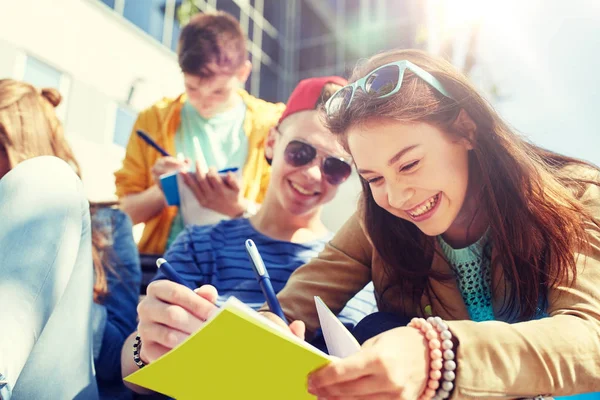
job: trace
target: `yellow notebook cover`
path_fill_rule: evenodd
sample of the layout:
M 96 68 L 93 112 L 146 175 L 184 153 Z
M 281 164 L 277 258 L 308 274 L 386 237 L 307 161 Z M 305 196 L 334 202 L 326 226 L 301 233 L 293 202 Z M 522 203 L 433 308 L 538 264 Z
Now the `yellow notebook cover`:
M 315 399 L 306 389 L 307 375 L 312 371 L 330 362 L 329 356 L 277 326 L 232 296 L 206 324 L 177 347 L 154 362 L 128 376 L 125 380 L 177 399 L 226 399 L 294 400 Z

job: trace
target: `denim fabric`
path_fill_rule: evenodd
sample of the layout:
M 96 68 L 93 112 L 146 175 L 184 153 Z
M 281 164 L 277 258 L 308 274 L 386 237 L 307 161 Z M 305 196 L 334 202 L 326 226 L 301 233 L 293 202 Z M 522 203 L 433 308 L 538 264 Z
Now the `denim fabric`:
M 98 395 L 92 367 L 92 334 L 90 318 L 91 312 L 93 277 L 89 208 L 81 182 L 66 163 L 54 157 L 38 157 L 21 163 L 0 180 L 0 339 L 0 372 L 4 375 L 12 389 L 12 400 L 29 399 L 96 399 Z
M 132 233 L 132 223 L 129 217 L 118 208 L 100 208 L 93 213 L 92 220 L 92 228 L 101 232 L 106 242 L 106 246 L 103 251 L 105 261 L 111 265 L 114 271 L 107 271 L 107 280 L 108 294 L 101 300 L 101 304 L 93 304 L 94 340 L 94 363 L 96 371 L 96 379 L 101 399 L 122 400 L 132 399 L 133 393 L 124 386 L 121 375 L 121 349 L 126 338 L 136 329 L 137 321 L 137 306 L 139 298 L 141 279 L 141 271 L 139 255 Z

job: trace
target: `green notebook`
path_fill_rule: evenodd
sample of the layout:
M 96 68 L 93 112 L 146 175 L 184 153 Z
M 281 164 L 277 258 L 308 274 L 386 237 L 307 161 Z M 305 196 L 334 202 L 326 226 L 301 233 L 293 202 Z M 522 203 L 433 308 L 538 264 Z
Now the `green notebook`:
M 308 373 L 332 361 L 329 356 L 268 320 L 232 296 L 199 330 L 177 347 L 151 364 L 128 376 L 125 380 L 177 399 L 236 399 L 287 400 L 316 399 L 306 390 L 306 381 Z M 341 324 L 331 312 L 331 317 Z M 356 351 L 360 348 L 356 342 Z M 331 322 L 325 325 L 336 324 Z

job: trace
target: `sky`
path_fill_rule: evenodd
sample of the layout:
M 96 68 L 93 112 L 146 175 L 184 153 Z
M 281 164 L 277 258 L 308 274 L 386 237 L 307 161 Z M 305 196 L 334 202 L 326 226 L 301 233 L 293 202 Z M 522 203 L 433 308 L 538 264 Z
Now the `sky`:
M 572 0 L 568 2 L 559 0 L 497 1 L 482 0 L 478 3 L 488 3 L 476 12 L 481 13 L 484 22 L 477 48 L 479 63 L 473 73 L 473 79 L 482 89 L 489 89 L 493 84 L 499 88 L 500 98 L 490 98 L 491 102 L 512 127 L 543 147 L 600 164 L 600 0 Z

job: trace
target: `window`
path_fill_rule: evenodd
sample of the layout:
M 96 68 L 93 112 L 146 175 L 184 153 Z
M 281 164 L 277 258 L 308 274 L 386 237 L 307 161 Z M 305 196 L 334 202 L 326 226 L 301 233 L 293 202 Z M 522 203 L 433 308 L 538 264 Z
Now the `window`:
M 283 13 L 286 3 L 279 0 L 264 0 L 264 6 L 263 15 L 266 20 L 277 29 L 280 34 L 285 31 L 286 27 Z
M 116 109 L 114 130 L 113 143 L 126 148 L 132 129 L 137 117 L 137 113 L 131 109 L 126 106 L 118 105 Z
M 176 52 L 177 50 L 178 43 L 181 30 L 181 28 L 177 19 L 176 17 L 173 24 L 173 31 L 171 41 L 171 45 L 170 47 L 172 51 Z
M 58 90 L 62 97 L 62 102 L 56 109 L 56 113 L 60 120 L 64 122 L 66 115 L 66 105 L 70 82 L 70 78 L 61 71 L 45 63 L 34 57 L 28 55 L 26 56 L 23 80 L 39 88 L 54 88 Z
M 328 66 L 328 61 L 331 59 L 335 60 L 335 50 L 331 51 L 326 44 L 322 44 L 314 46 L 308 47 L 300 49 L 299 54 L 299 70 L 302 71 L 309 70 L 317 68 L 322 68 Z
M 60 88 L 61 81 L 63 73 L 47 64 L 31 56 L 27 56 L 23 80 L 37 87 L 52 87 L 58 89 Z
M 262 49 L 264 53 L 268 55 L 275 64 L 280 64 L 280 54 L 282 50 L 279 42 L 267 34 L 263 32 L 262 39 Z
M 330 33 L 329 28 L 325 24 L 321 17 L 316 14 L 311 5 L 306 4 L 305 2 L 301 2 L 300 13 L 300 19 L 301 23 L 300 30 L 300 38 L 304 39 L 322 36 Z M 335 15 L 331 15 L 330 18 L 335 21 Z
M 115 5 L 115 0 L 100 0 L 101 2 L 105 4 L 109 7 L 113 9 L 114 9 Z
M 165 2 L 165 0 L 126 0 L 124 5 L 123 16 L 144 31 L 157 40 L 162 43 L 164 20 L 165 15 L 163 11 Z
M 241 11 L 240 7 L 236 4 L 234 0 L 229 0 L 225 1 L 219 1 L 217 4 L 217 8 L 224 11 L 229 13 L 239 20 L 241 16 Z
M 278 95 L 278 84 L 279 78 L 276 72 L 266 65 L 262 64 L 260 71 L 260 98 L 266 101 L 273 102 L 281 101 L 286 99 L 280 99 Z

